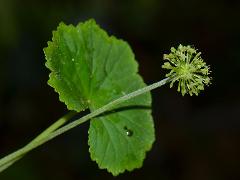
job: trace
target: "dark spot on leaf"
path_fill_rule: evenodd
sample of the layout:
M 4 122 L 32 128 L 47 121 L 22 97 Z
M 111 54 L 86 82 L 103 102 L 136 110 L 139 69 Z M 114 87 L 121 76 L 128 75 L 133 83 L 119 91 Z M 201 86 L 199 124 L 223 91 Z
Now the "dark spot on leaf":
M 127 136 L 131 137 L 133 135 L 133 131 L 125 126 L 124 125 L 124 129 L 125 131 Z

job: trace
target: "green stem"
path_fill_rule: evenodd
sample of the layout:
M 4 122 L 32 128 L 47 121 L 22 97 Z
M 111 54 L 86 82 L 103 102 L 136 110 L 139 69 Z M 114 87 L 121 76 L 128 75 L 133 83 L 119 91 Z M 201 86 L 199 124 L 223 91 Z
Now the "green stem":
M 81 124 L 107 111 L 108 111 L 115 106 L 128 100 L 145 93 L 162 86 L 163 85 L 164 85 L 170 81 L 170 78 L 166 78 L 162 80 L 153 84 L 142 88 L 130 93 L 123 96 L 105 105 L 89 114 L 85 116 L 54 131 L 49 133 L 47 133 L 39 138 L 35 138 L 38 140 L 34 140 L 30 143 L 24 147 L 8 155 L 1 159 L 0 160 L 0 173 L 1 171 L 1 167 L 6 166 L 13 161 L 39 146 L 60 135 Z
M 48 136 L 51 133 L 60 127 L 68 121 L 72 117 L 78 113 L 74 111 L 71 111 L 59 119 L 45 130 L 35 138 L 29 143 L 24 147 L 26 147 L 32 144 L 33 144 L 43 138 Z M 17 157 L 6 163 L 2 165 L 0 165 L 0 172 L 4 171 L 6 169 L 17 161 L 21 159 L 25 154 L 22 155 Z

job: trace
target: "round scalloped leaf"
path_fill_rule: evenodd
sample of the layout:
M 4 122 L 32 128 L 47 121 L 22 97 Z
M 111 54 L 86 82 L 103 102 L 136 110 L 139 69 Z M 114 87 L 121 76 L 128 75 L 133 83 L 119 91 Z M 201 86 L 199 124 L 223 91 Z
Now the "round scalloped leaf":
M 112 36 L 110 36 L 97 25 L 93 19 L 75 26 L 62 24 L 53 33 L 53 39 L 44 50 L 47 60 L 46 65 L 51 71 L 48 83 L 52 86 L 59 95 L 61 101 L 65 103 L 69 110 L 81 111 L 88 108 L 92 111 L 102 106 L 123 95 L 131 92 L 145 86 L 141 77 L 137 74 L 138 66 L 130 47 L 127 43 Z M 155 139 L 153 122 L 151 114 L 151 98 L 150 93 L 146 93 L 130 100 L 117 106 L 113 110 L 91 120 L 89 131 L 89 149 L 92 160 L 96 161 L 101 169 L 106 169 L 114 175 L 118 175 L 126 170 L 131 170 L 141 167 L 147 151 L 150 150 Z

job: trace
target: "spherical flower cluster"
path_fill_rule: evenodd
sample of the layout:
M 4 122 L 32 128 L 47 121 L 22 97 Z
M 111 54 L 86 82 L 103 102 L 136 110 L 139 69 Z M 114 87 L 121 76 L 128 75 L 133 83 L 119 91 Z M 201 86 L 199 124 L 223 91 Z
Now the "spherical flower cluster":
M 178 91 L 182 93 L 183 97 L 186 94 L 190 94 L 191 96 L 194 94 L 198 95 L 201 90 L 204 90 L 204 86 L 210 84 L 210 77 L 208 76 L 210 73 L 209 66 L 206 65 L 206 64 L 201 57 L 201 52 L 199 52 L 190 46 L 184 46 L 180 44 L 176 50 L 173 46 L 171 49 L 171 53 L 169 54 L 164 54 L 164 60 L 168 61 L 166 62 L 162 65 L 162 68 L 168 69 L 171 71 L 165 76 L 170 78 L 171 84 L 170 82 L 170 87 L 172 87 L 175 82 L 178 82 Z

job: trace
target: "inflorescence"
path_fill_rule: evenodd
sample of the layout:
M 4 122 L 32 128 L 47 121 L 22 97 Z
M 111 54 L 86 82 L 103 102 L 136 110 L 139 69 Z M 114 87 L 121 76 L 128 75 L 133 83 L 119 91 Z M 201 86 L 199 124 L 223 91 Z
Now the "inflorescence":
M 164 54 L 163 60 L 169 61 L 162 64 L 162 68 L 168 69 L 171 71 L 165 76 L 170 78 L 171 81 L 170 86 L 171 88 L 176 81 L 178 82 L 178 91 L 182 93 L 183 97 L 185 94 L 189 94 L 192 96 L 193 94 L 198 95 L 201 90 L 204 90 L 204 86 L 210 84 L 210 79 L 212 79 L 208 76 L 210 73 L 210 69 L 209 67 L 204 61 L 201 57 L 201 52 L 197 52 L 197 50 L 190 46 L 184 46 L 180 44 L 176 50 L 173 46 L 171 50 L 170 54 Z

